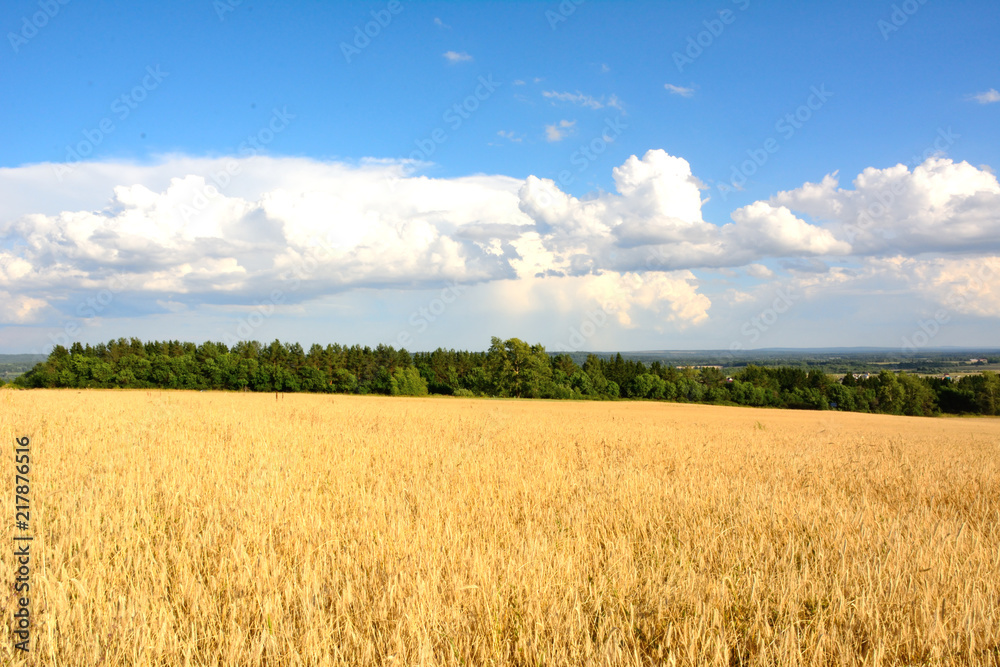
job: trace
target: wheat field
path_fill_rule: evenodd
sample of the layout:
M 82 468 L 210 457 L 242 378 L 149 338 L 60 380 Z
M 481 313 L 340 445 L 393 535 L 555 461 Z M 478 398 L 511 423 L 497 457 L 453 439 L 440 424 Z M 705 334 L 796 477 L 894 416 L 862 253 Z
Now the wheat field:
M 9 554 L 0 559 L 4 603 L 2 664 L 25 665 L 983 665 L 1000 664 L 1000 420 L 908 418 L 827 412 L 798 412 L 639 402 L 567 402 L 140 391 L 0 390 L 0 433 L 9 445 L 2 489 L 5 545 L 14 534 L 13 444 L 16 437 L 31 437 L 32 628 L 30 654 L 13 649 L 14 564 Z

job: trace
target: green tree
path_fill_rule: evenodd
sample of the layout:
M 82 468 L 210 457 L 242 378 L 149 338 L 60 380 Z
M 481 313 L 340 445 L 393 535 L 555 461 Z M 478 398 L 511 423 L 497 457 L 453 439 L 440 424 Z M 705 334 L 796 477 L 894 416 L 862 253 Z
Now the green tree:
M 93 368 L 93 379 L 97 382 L 99 387 L 109 387 L 113 381 L 115 373 L 113 367 L 108 363 L 104 361 L 98 361 Z
M 301 391 L 320 393 L 330 391 L 330 386 L 327 382 L 325 377 L 320 370 L 310 365 L 306 365 L 299 370 L 300 382 Z
M 487 372 L 499 396 L 529 397 L 537 397 L 541 395 L 543 387 L 547 381 L 551 381 L 552 371 L 548 356 L 541 345 L 532 346 L 516 338 L 503 341 L 494 336 L 491 340 L 491 346 L 487 354 Z
M 595 390 L 594 385 L 589 375 L 581 370 L 577 370 L 570 378 L 570 385 L 573 390 L 583 396 L 591 396 L 595 394 Z
M 58 379 L 59 386 L 64 387 L 73 388 L 78 386 L 78 380 L 76 375 L 68 367 L 59 372 Z
M 852 387 L 837 383 L 833 383 L 828 389 L 827 397 L 830 403 L 835 404 L 835 409 L 842 411 L 852 411 L 856 410 L 857 401 L 856 400 L 856 392 Z
M 371 391 L 375 393 L 394 396 L 399 394 L 398 384 L 389 369 L 384 367 L 379 367 L 371 384 Z
M 938 413 L 937 401 L 935 393 L 927 383 L 918 377 L 904 373 L 900 373 L 898 379 L 903 389 L 902 413 L 911 416 L 931 416 Z
M 478 366 L 471 369 L 463 380 L 464 389 L 472 392 L 476 395 L 497 395 L 494 391 L 494 387 L 491 378 L 484 367 Z
M 895 374 L 883 369 L 878 376 L 878 385 L 876 392 L 878 411 L 887 414 L 901 414 L 905 397 L 905 390 Z
M 356 377 L 344 368 L 339 368 L 333 371 L 331 386 L 334 392 L 341 393 L 352 393 L 356 390 L 358 385 Z
M 990 415 L 1000 414 L 1000 376 L 991 371 L 984 371 L 979 375 L 963 377 L 959 384 L 959 388 L 964 390 L 971 391 L 976 410 L 981 414 Z
M 393 373 L 393 377 L 397 390 L 398 395 L 409 396 L 426 396 L 428 393 L 428 385 L 426 381 L 414 367 L 407 368 L 397 368 Z

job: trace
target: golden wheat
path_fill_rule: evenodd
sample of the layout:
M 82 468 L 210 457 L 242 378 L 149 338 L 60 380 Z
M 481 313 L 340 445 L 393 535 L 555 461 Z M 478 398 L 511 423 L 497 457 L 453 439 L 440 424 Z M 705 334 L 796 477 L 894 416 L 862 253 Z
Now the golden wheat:
M 1000 419 L 929 419 L 650 403 L 594 403 L 173 392 L 167 391 L 0 391 L 0 432 L 11 452 L 16 436 L 32 438 L 32 653 L 15 652 L 6 610 L 0 656 L 5 665 L 799 665 L 998 664 L 1000 660 Z M 4 542 L 13 537 L 13 455 L 7 454 L 3 476 Z M 4 610 L 14 609 L 14 562 L 8 554 L 0 560 Z

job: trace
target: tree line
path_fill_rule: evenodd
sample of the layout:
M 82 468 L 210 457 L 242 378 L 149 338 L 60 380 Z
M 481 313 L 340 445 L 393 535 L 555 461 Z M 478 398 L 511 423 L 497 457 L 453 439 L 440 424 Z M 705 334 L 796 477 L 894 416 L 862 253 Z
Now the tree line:
M 229 347 L 218 342 L 143 341 L 123 338 L 95 345 L 55 346 L 46 360 L 12 381 L 19 388 L 148 388 L 274 392 L 313 392 L 421 396 L 429 393 L 462 396 L 600 400 L 641 399 L 785 408 L 850 411 L 925 416 L 943 413 L 1000 415 L 1000 375 L 987 371 L 956 380 L 883 371 L 858 377 L 849 372 L 839 381 L 820 371 L 793 367 L 746 366 L 726 376 L 719 367 L 679 368 L 656 361 L 649 364 L 615 355 L 605 358 L 590 354 L 580 366 L 567 354 L 549 354 L 541 344 L 531 345 L 517 338 L 504 340 L 494 337 L 487 352 L 443 350 L 413 353 L 384 345 L 372 347 L 313 344 L 307 352 L 297 343 L 245 341 Z

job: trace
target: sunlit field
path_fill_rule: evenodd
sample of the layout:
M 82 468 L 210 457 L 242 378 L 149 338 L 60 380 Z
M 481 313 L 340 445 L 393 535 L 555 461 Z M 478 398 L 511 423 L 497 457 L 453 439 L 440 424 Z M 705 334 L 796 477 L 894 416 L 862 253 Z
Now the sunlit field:
M 14 531 L 13 445 L 15 437 L 31 437 L 32 566 L 31 653 L 15 652 L 11 632 L 15 564 L 9 554 L 0 559 L 4 611 L 0 663 L 62 665 L 990 665 L 1000 661 L 1000 420 L 909 418 L 826 412 L 798 412 L 657 403 L 547 401 L 125 391 L 0 391 L 0 431 L 6 443 L 2 491 L 4 551 L 8 553 Z

